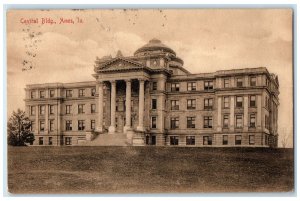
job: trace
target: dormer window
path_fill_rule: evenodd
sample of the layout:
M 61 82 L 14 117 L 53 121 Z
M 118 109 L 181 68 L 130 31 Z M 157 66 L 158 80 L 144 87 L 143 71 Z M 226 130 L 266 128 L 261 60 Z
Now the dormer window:
M 179 91 L 179 83 L 172 83 L 171 86 L 171 90 L 172 92 L 177 91 Z
M 91 96 L 95 96 L 96 92 L 96 88 L 92 88 L 91 91 Z
M 237 78 L 236 81 L 236 86 L 239 87 L 243 87 L 243 79 L 241 78 Z
M 85 89 L 79 89 L 79 97 L 84 97 L 85 95 Z
M 157 82 L 153 82 L 152 85 L 152 90 L 155 91 L 157 90 Z
M 224 88 L 229 88 L 230 86 L 230 81 L 227 77 L 225 80 L 224 78 Z
M 45 91 L 40 91 L 40 98 L 45 98 Z
M 35 97 L 36 92 L 35 91 L 31 91 L 30 93 L 31 97 L 31 99 L 34 99 Z
M 250 86 L 256 86 L 256 77 L 250 77 Z
M 196 82 L 188 82 L 187 85 L 187 90 L 190 91 L 195 91 L 196 89 Z
M 205 81 L 204 84 L 204 90 L 212 90 L 213 88 L 213 81 Z

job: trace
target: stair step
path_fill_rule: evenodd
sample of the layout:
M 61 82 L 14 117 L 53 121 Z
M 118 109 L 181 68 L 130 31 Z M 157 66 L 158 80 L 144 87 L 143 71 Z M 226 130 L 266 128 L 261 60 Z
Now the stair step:
M 105 133 L 107 134 L 100 134 L 93 140 L 85 143 L 84 146 L 128 146 L 126 134 L 122 133 L 109 134 Z

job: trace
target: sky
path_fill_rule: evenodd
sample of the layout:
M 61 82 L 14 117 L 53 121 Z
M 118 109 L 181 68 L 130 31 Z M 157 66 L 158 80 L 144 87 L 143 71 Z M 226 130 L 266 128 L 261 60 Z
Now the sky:
M 243 68 L 266 67 L 270 72 L 278 75 L 280 85 L 279 89 L 280 93 L 279 119 L 278 121 L 280 138 L 279 146 L 283 138 L 287 138 L 289 148 L 293 142 L 293 91 L 292 10 L 288 9 L 156 9 L 137 10 L 119 9 L 102 10 L 93 10 L 12 10 L 7 13 L 7 110 L 9 117 L 16 108 L 24 109 L 25 88 L 26 84 L 59 82 L 68 82 L 91 81 L 95 79 L 92 77 L 95 58 L 107 55 L 115 56 L 118 50 L 121 50 L 124 56 L 132 56 L 135 51 L 153 38 L 157 38 L 176 52 L 178 56 L 184 60 L 184 67 L 192 73 L 214 72 L 220 70 Z M 39 23 L 24 23 L 37 18 Z M 42 19 L 47 22 L 51 21 L 57 24 L 42 23 Z M 74 23 L 65 23 L 73 20 Z

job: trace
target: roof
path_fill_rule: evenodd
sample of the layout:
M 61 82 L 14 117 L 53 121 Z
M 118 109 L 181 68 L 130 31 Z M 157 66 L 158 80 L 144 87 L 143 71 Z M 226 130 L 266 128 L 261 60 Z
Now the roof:
M 135 51 L 134 55 L 138 54 L 139 53 L 147 51 L 164 50 L 164 51 L 172 53 L 176 55 L 175 51 L 170 48 L 164 44 L 159 40 L 154 38 L 155 39 L 150 40 L 148 43 L 137 50 Z

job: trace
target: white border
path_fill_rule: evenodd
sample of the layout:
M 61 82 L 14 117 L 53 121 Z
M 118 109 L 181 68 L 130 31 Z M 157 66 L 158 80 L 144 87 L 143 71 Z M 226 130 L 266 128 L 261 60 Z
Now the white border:
M 78 0 L 76 1 L 71 1 L 71 3 L 76 3 L 76 7 L 80 7 L 81 4 L 83 7 L 92 6 L 101 7 L 112 7 L 113 3 L 117 7 L 131 6 L 136 7 L 194 7 L 190 4 L 194 4 L 198 1 L 192 0 L 187 0 L 183 1 L 175 0 L 170 1 L 166 0 L 151 0 L 153 1 L 146 0 L 142 2 L 135 0 L 130 0 L 124 1 L 120 0 L 110 1 L 101 1 L 102 5 L 96 5 L 98 2 L 94 0 Z M 287 3 L 298 5 L 298 1 L 294 0 L 257 0 L 249 1 L 233 0 L 229 1 L 219 0 L 212 0 L 201 2 L 206 4 L 204 4 L 193 5 L 198 7 L 218 7 L 219 4 L 224 5 L 221 7 L 238 7 L 243 5 L 248 7 L 263 7 L 267 6 L 276 7 L 287 6 Z M 0 117 L 0 127 L 4 129 L 6 128 L 6 104 L 6 85 L 5 50 L 5 44 L 1 43 L 0 61 L 3 61 L 2 71 L 0 71 L 0 79 L 3 83 L 0 87 L 2 96 L 0 100 L 0 109 L 3 113 Z M 22 7 L 36 7 L 33 5 L 24 5 L 25 3 L 46 5 L 47 4 L 53 4 L 46 6 L 55 7 L 60 7 L 59 4 L 68 4 L 71 8 L 72 6 L 68 0 L 46 0 L 42 1 L 36 0 L 27 1 L 21 0 L 2 0 L 1 13 L 3 13 L 3 4 L 15 4 L 22 5 Z M 297 69 L 297 59 L 299 55 L 297 50 L 298 44 L 298 40 L 297 40 L 294 48 L 296 55 L 295 56 L 294 71 L 295 75 L 294 79 L 295 87 L 297 86 L 297 79 L 299 75 L 299 71 Z M 291 200 L 296 200 L 298 197 L 292 197 L 286 198 L 286 193 L 279 197 L 272 197 L 271 193 L 269 197 L 263 197 L 259 198 L 257 197 L 255 199 L 267 200 L 271 199 L 275 201 L 284 199 Z M 172 194 L 163 196 L 155 199 L 163 200 L 178 200 L 182 200 L 184 195 Z M 224 198 L 217 194 L 209 194 L 207 195 L 201 195 L 201 199 L 210 200 L 224 200 Z M 225 200 L 241 200 L 239 199 L 247 200 L 254 199 L 250 196 L 261 196 L 260 194 L 249 194 L 250 197 L 242 197 L 244 198 L 236 197 L 226 197 Z M 299 111 L 297 105 L 297 101 L 299 97 L 298 88 L 295 89 L 295 116 Z M 136 195 L 140 197 L 127 197 L 123 198 L 119 196 L 118 197 L 126 200 L 149 199 L 154 199 L 144 197 L 140 198 L 141 195 Z M 4 27 L 6 22 L 2 18 L 1 29 L 2 39 L 5 41 Z M 27 200 L 40 200 L 41 197 L 33 197 L 30 195 L 21 198 Z M 62 199 L 71 200 L 79 200 L 86 199 L 88 198 L 72 197 L 65 197 Z M 3 200 L 12 200 L 19 199 L 22 197 L 2 197 Z M 101 199 L 110 200 L 114 200 L 114 197 L 101 197 Z M 295 128 L 300 124 L 299 119 L 296 117 Z M 0 161 L 6 160 L 1 153 L 0 155 Z M 100 198 L 89 196 L 89 199 L 95 200 Z M 49 200 L 54 198 L 53 197 L 43 197 L 43 199 Z M 295 14 L 295 20 L 299 23 L 299 17 Z M 3 196 L 3 183 L 1 181 L 1 191 Z M 188 197 L 191 200 L 200 199 L 196 197 Z M 3 146 L 3 138 L 0 138 L 1 145 Z M 297 168 L 298 154 L 296 159 L 295 164 Z M 299 136 L 296 141 L 295 144 L 299 144 Z M 4 177 L 3 171 L 1 171 L 1 176 L 3 182 L 3 175 Z M 296 192 L 299 192 L 299 184 L 297 186 Z M 188 196 L 200 196 L 195 194 L 191 194 Z M 6 169 L 2 162 L 2 169 Z M 173 5 L 165 5 L 169 3 L 173 3 Z M 294 26 L 296 33 L 298 28 Z M 235 196 L 232 194 L 228 194 L 228 196 Z M 295 135 L 299 133 L 295 130 Z M 299 175 L 297 175 L 297 180 L 299 179 Z M 210 197 L 202 197 L 204 196 L 212 196 Z M 88 6 L 87 4 L 94 4 Z M 230 5 L 232 4 L 239 4 L 237 5 Z M 134 5 L 128 5 L 130 4 L 136 4 Z M 296 167 L 295 172 L 296 174 Z

